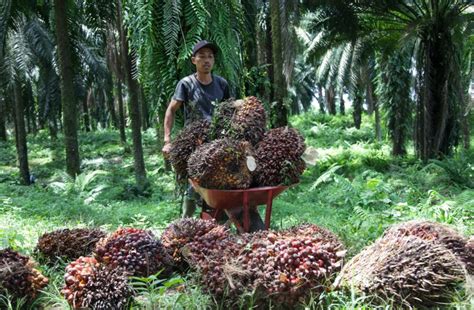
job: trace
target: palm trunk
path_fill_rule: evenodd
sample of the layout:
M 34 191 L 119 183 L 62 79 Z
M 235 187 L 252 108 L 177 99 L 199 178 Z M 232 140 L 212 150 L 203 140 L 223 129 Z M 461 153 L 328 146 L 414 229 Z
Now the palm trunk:
M 381 141 L 382 140 L 381 123 L 381 119 L 380 114 L 379 105 L 377 101 L 374 101 L 374 105 L 375 121 L 375 125 L 376 137 L 377 141 Z
M 99 124 L 100 122 L 101 128 L 107 128 L 107 111 L 104 92 L 103 89 L 99 89 L 97 93 L 97 120 Z
M 20 174 L 21 178 L 21 183 L 25 185 L 30 185 L 30 176 L 28 162 L 28 157 L 26 135 L 25 125 L 24 104 L 22 91 L 21 86 L 18 81 L 14 81 L 14 91 L 15 105 L 14 109 L 15 113 L 15 132 L 17 153 L 19 165 Z
M 82 112 L 84 125 L 84 129 L 86 132 L 90 132 L 91 131 L 90 120 L 88 104 L 88 92 L 87 92 L 82 101 Z
M 331 85 L 330 87 L 326 89 L 326 94 L 325 101 L 327 106 L 326 107 L 330 115 L 336 115 L 336 112 L 335 95 L 334 89 Z
M 288 111 L 284 101 L 286 97 L 286 82 L 283 75 L 283 66 L 282 43 L 281 18 L 280 17 L 280 0 L 270 0 L 271 29 L 272 39 L 273 68 L 275 91 L 275 105 L 272 110 L 273 114 L 272 120 L 273 122 L 272 127 L 280 127 L 288 125 Z
M 377 141 L 381 141 L 381 125 L 380 114 L 377 99 L 375 94 L 373 84 L 369 77 L 368 79 L 366 91 L 366 98 L 368 105 L 368 114 L 370 115 L 375 112 L 375 125 L 376 137 Z
M 139 86 L 140 91 L 139 94 L 141 106 L 141 117 L 142 127 L 144 131 L 148 129 L 150 127 L 149 120 L 149 110 L 147 102 L 144 91 L 142 86 Z
M 461 88 L 458 82 L 461 80 L 461 69 L 454 58 L 458 56 L 449 50 L 452 45 L 453 47 L 451 34 L 440 25 L 434 25 L 424 42 L 423 66 L 423 70 L 419 73 L 421 77 L 421 95 L 419 117 L 417 120 L 417 128 L 418 136 L 417 145 L 418 147 L 417 152 L 424 161 L 433 158 L 439 158 L 449 154 L 452 150 L 459 142 L 459 129 L 458 122 L 460 119 L 460 111 L 459 106 L 462 99 L 458 96 Z
M 121 0 L 117 0 L 117 18 L 121 47 L 121 53 L 123 58 L 124 70 L 129 93 L 129 114 L 131 119 L 132 135 L 133 144 L 134 164 L 135 176 L 137 187 L 140 192 L 144 191 L 148 186 L 148 182 L 146 177 L 146 173 L 143 155 L 141 128 L 140 117 L 140 107 L 138 97 L 139 90 L 137 81 L 133 76 L 132 71 L 135 65 L 133 55 L 130 53 L 127 39 L 125 35 L 125 31 L 122 20 L 122 5 Z
M 72 47 L 69 41 L 68 25 L 67 18 L 68 14 L 66 6 L 68 1 L 60 0 L 54 0 L 56 34 L 57 38 L 61 84 L 61 96 L 63 111 L 63 123 L 66 151 L 66 165 L 67 173 L 73 177 L 80 173 L 80 166 L 79 147 L 77 133 L 78 124 L 77 115 L 77 108 L 76 97 L 74 92 L 73 77 L 73 66 L 71 56 Z
M 375 104 L 373 96 L 372 84 L 369 80 L 367 83 L 366 92 L 367 114 L 371 116 L 374 112 L 375 108 Z
M 113 94 L 113 81 L 112 77 L 110 73 L 109 72 L 107 76 L 106 89 L 106 96 L 107 108 L 111 118 L 112 124 L 114 128 L 118 129 L 119 127 L 117 116 L 117 114 L 115 110 Z
M 265 45 L 266 53 L 266 62 L 269 66 L 268 67 L 268 75 L 270 83 L 268 98 L 268 100 L 271 104 L 274 101 L 275 97 L 275 92 L 274 94 L 275 88 L 274 74 L 273 59 L 273 52 L 272 50 L 273 46 L 272 42 L 271 19 L 270 12 L 267 12 L 267 16 L 265 21 L 266 25 L 266 28 L 267 32 Z
M 6 100 L 4 96 L 2 96 L 0 99 L 0 141 L 7 141 L 7 130 L 6 126 L 7 116 Z M 3 92 L 1 92 L 2 94 L 3 95 Z
M 345 102 L 343 97 L 343 93 L 341 93 L 339 99 L 339 107 L 340 113 L 341 115 L 345 115 Z
M 360 129 L 361 125 L 362 113 L 362 106 L 363 98 L 360 92 L 360 90 L 356 90 L 355 99 L 354 97 L 353 106 L 353 110 L 354 108 L 353 115 L 354 127 L 358 129 Z
M 322 86 L 319 84 L 317 85 L 318 89 L 318 102 L 320 111 L 322 114 L 326 114 L 325 103 L 324 96 L 324 92 Z
M 87 93 L 87 101 L 88 113 L 90 116 L 90 124 L 92 132 L 97 130 L 97 109 L 93 90 L 91 87 Z
M 123 101 L 122 86 L 122 82 L 118 79 L 116 84 L 117 96 L 118 103 L 119 117 L 119 125 L 120 139 L 122 143 L 122 144 L 126 144 L 125 122 L 125 114 Z

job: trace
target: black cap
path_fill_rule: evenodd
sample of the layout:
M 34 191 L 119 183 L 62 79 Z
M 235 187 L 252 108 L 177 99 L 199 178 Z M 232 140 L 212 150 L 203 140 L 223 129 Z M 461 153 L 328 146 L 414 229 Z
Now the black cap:
M 205 47 L 209 48 L 213 51 L 214 55 L 216 55 L 218 51 L 218 46 L 206 40 L 202 40 L 198 42 L 197 42 L 193 49 L 192 54 L 193 58 L 199 50 Z

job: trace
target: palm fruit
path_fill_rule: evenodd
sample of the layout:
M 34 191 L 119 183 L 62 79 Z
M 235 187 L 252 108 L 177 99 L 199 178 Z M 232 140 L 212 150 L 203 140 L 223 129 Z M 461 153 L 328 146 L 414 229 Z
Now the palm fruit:
M 312 227 L 306 225 L 299 230 L 308 234 L 299 234 L 298 228 L 293 229 L 282 232 L 269 232 L 250 241 L 242 250 L 240 254 L 233 263 L 233 267 L 227 270 L 240 270 L 233 274 L 226 275 L 235 283 L 239 283 L 248 289 L 256 291 L 263 301 L 275 303 L 288 307 L 292 307 L 297 303 L 304 300 L 313 295 L 320 293 L 329 287 L 331 278 L 340 269 L 345 252 L 341 250 L 343 245 L 337 242 L 337 237 L 331 233 L 330 239 L 326 240 L 323 234 L 318 233 L 317 236 L 312 236 L 316 230 L 316 226 Z M 327 233 L 324 229 L 319 228 L 318 230 Z
M 210 122 L 206 120 L 199 120 L 191 123 L 184 128 L 176 137 L 171 146 L 169 158 L 179 181 L 187 181 L 187 163 L 190 156 L 197 147 L 207 142 L 208 142 L 208 135 L 210 124 Z
M 219 139 L 203 145 L 197 148 L 190 157 L 188 161 L 188 173 L 190 178 L 198 182 L 200 186 L 205 188 L 220 189 L 244 189 L 249 187 L 252 181 L 251 171 L 249 170 L 248 161 L 250 157 L 253 158 L 251 147 L 247 142 L 228 139 Z
M 211 140 L 220 139 L 232 136 L 232 120 L 237 111 L 236 101 L 232 99 L 228 100 L 220 103 L 215 109 L 209 131 Z
M 41 274 L 35 267 L 35 263 L 29 258 L 20 254 L 17 252 L 10 249 L 5 249 L 0 251 L 0 293 L 5 292 L 17 298 L 25 298 L 28 300 L 33 300 L 41 289 L 47 286 L 49 280 Z
M 229 138 L 248 141 L 253 145 L 256 145 L 263 137 L 266 127 L 266 116 L 264 107 L 256 97 L 251 96 L 240 100 L 232 101 L 232 100 L 221 103 L 217 109 L 212 123 L 211 130 L 214 138 Z
M 250 97 L 246 97 L 238 108 L 232 120 L 232 128 L 235 133 L 234 138 L 247 141 L 254 145 L 261 141 L 264 135 L 266 127 L 266 116 L 264 107 L 256 97 L 252 96 Z
M 81 257 L 66 267 L 66 273 L 64 277 L 65 285 L 61 292 L 70 305 L 75 309 L 81 309 L 85 308 L 96 309 L 126 309 L 128 299 L 131 295 L 132 291 L 127 282 L 128 281 L 126 271 L 120 268 L 111 269 L 101 264 L 93 257 Z
M 217 299 L 226 298 L 229 302 L 236 301 L 246 291 L 253 291 L 260 303 L 278 303 L 289 307 L 293 306 L 299 301 L 328 287 L 332 276 L 340 267 L 343 254 L 342 247 L 335 235 L 326 230 L 313 225 L 306 224 L 280 233 L 264 231 L 236 236 L 229 234 L 228 230 L 220 226 L 185 246 L 186 256 L 192 266 L 200 273 L 202 286 Z
M 102 262 L 111 268 L 124 268 L 130 275 L 137 276 L 148 276 L 161 271 L 161 276 L 167 276 L 172 270 L 172 259 L 160 241 L 155 238 L 152 232 L 144 230 L 132 228 L 120 228 L 108 238 L 101 239 L 97 244 L 95 250 L 95 256 L 99 262 Z
M 466 279 L 462 265 L 452 252 L 442 245 L 414 236 L 401 236 L 387 235 L 366 248 L 347 263 L 336 281 L 336 285 L 341 285 L 353 288 L 363 293 L 380 297 L 384 299 L 391 299 L 397 306 L 412 307 L 434 307 L 439 303 L 448 301 L 458 284 Z
M 453 252 L 456 257 L 465 265 L 466 269 L 469 274 L 474 274 L 474 249 L 468 246 L 468 240 L 461 235 L 456 231 L 448 226 L 435 222 L 414 220 L 393 226 L 384 233 L 384 236 L 415 236 L 423 239 L 441 244 Z
M 186 265 L 181 253 L 181 249 L 188 243 L 205 234 L 217 226 L 216 220 L 206 220 L 190 218 L 184 218 L 176 221 L 170 224 L 164 231 L 161 237 L 162 244 L 167 248 L 168 252 L 173 258 L 175 265 L 184 269 Z
M 233 295 L 237 291 L 228 292 L 229 288 L 227 284 L 227 278 L 225 272 L 225 265 L 238 254 L 243 245 L 239 242 L 237 237 L 231 235 L 228 228 L 221 225 L 219 225 L 207 233 L 197 238 L 193 241 L 187 244 L 183 249 L 183 254 L 189 265 L 199 273 L 202 287 L 209 293 L 217 298 L 222 299 L 224 295 L 228 298 Z
M 42 254 L 42 256 L 46 258 L 49 263 L 55 263 L 60 256 L 68 260 L 74 260 L 82 256 L 86 256 L 91 254 L 97 242 L 102 238 L 106 236 L 106 233 L 98 229 L 89 229 L 85 228 L 83 229 L 63 229 L 44 234 L 39 238 L 36 251 Z
M 281 127 L 266 132 L 262 141 L 257 146 L 255 153 L 255 158 L 257 163 L 257 167 L 254 178 L 257 186 L 275 186 L 283 184 L 286 185 L 297 183 L 305 168 L 305 163 L 301 157 L 305 150 L 304 138 L 294 129 L 286 127 Z
M 322 241 L 326 243 L 331 243 L 336 248 L 340 251 L 343 250 L 342 244 L 337 235 L 329 230 L 310 223 L 305 223 L 298 225 L 279 232 L 280 235 L 288 236 L 293 237 L 301 236 L 315 238 Z

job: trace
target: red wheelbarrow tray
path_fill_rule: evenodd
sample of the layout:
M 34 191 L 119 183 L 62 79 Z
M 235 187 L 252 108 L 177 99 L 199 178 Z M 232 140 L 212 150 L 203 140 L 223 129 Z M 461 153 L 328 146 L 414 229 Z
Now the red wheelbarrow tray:
M 265 220 L 265 228 L 269 230 L 272 207 L 272 202 L 275 197 L 288 188 L 297 184 L 293 184 L 289 186 L 276 186 L 258 187 L 246 189 L 226 190 L 208 189 L 200 186 L 195 180 L 189 179 L 189 181 L 195 190 L 205 201 L 209 207 L 215 209 L 214 213 L 211 217 L 216 218 L 221 211 L 225 211 L 240 232 L 248 232 L 250 224 L 249 215 L 249 208 L 261 205 L 266 205 Z M 240 211 L 242 207 L 244 211 L 243 226 L 240 223 L 235 217 L 235 212 Z

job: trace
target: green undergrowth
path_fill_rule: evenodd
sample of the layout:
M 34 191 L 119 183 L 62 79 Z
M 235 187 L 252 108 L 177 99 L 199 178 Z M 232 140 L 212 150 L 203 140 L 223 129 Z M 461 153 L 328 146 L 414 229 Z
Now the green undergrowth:
M 271 227 L 278 230 L 303 222 L 311 222 L 328 228 L 338 234 L 348 249 L 349 258 L 381 235 L 389 225 L 412 219 L 426 219 L 450 224 L 466 236 L 474 234 L 474 150 L 458 150 L 453 156 L 440 161 L 421 162 L 411 154 L 401 158 L 392 158 L 388 141 L 376 141 L 371 118 L 365 118 L 361 130 L 353 129 L 351 116 L 328 116 L 309 113 L 291 118 L 291 124 L 302 132 L 308 145 L 316 151 L 316 164 L 307 168 L 299 183 L 281 194 L 274 202 Z M 110 232 L 122 225 L 151 229 L 158 235 L 172 221 L 180 217 L 180 198 L 175 187 L 173 173 L 165 171 L 154 130 L 144 132 L 144 147 L 146 168 L 151 185 L 147 192 L 139 193 L 134 186 L 133 159 L 129 145 L 120 145 L 118 132 L 107 130 L 80 134 L 81 165 L 82 173 L 75 181 L 64 173 L 64 154 L 62 137 L 52 142 L 45 131 L 28 137 L 30 168 L 36 182 L 28 187 L 19 185 L 16 164 L 14 142 L 0 143 L 0 248 L 10 247 L 27 254 L 32 254 L 38 238 L 42 233 L 61 228 L 98 226 Z M 202 292 L 192 275 L 177 280 L 185 289 L 177 291 L 171 283 L 165 290 L 161 285 L 143 287 L 131 308 L 150 309 L 199 309 L 218 308 L 220 303 Z M 368 309 L 373 307 L 371 301 L 352 292 L 333 291 L 314 298 L 301 308 L 316 309 Z M 32 308 L 47 307 L 61 309 L 67 306 L 60 294 L 64 263 L 54 267 L 39 266 L 51 278 L 51 283 Z M 470 301 L 461 288 L 451 307 L 468 308 Z M 8 297 L 1 296 L 0 305 Z M 390 303 L 384 302 L 385 308 L 390 308 Z

